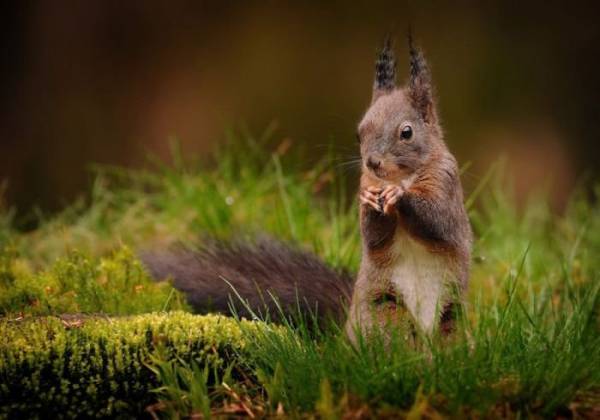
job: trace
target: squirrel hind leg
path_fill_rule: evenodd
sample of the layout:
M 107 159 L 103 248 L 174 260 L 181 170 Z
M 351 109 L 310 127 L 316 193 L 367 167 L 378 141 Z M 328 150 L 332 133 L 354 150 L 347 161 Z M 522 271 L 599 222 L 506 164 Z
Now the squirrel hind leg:
M 445 337 L 451 335 L 454 331 L 456 327 L 456 303 L 452 302 L 447 302 L 444 306 L 440 316 L 439 330 L 441 335 Z

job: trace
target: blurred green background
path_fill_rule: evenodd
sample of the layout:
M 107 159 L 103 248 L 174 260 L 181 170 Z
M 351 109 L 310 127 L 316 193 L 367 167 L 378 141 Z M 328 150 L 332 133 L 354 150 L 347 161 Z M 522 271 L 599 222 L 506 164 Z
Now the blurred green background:
M 24 224 L 33 207 L 55 212 L 88 189 L 91 163 L 137 166 L 144 163 L 148 152 L 169 158 L 169 137 L 177 136 L 186 155 L 204 155 L 225 138 L 225 128 L 244 126 L 257 134 L 275 121 L 274 145 L 287 138 L 307 151 L 307 166 L 311 158 L 323 154 L 331 141 L 342 158 L 356 155 L 354 129 L 370 100 L 375 52 L 385 34 L 395 33 L 400 81 L 407 76 L 404 39 L 409 23 L 431 64 L 447 141 L 461 163 L 473 162 L 465 178 L 467 191 L 484 174 L 490 163 L 505 155 L 521 198 L 534 187 L 550 187 L 554 205 L 559 209 L 577 181 L 598 175 L 600 119 L 597 95 L 600 91 L 600 29 L 595 3 L 510 2 L 447 2 L 265 2 L 25 1 L 11 3 L 2 15 L 2 50 L 5 56 L 1 74 L 0 151 L 0 179 L 5 189 L 0 205 L 16 208 Z

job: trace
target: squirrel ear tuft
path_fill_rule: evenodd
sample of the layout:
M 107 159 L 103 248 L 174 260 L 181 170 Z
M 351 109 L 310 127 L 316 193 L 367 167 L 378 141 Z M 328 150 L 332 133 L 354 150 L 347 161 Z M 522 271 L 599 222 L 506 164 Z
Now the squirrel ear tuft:
M 375 78 L 373 88 L 372 103 L 381 96 L 390 92 L 395 88 L 395 73 L 396 63 L 393 51 L 391 38 L 387 36 L 384 41 L 383 46 L 377 58 L 375 66 Z
M 436 117 L 433 95 L 433 88 L 429 68 L 421 50 L 414 46 L 411 34 L 409 31 L 408 39 L 410 59 L 410 79 L 408 89 L 408 93 L 412 104 L 426 122 L 432 122 Z

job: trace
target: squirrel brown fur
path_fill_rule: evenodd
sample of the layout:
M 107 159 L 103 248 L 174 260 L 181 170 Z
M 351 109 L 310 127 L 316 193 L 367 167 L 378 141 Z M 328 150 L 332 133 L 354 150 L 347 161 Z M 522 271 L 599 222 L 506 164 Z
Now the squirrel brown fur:
M 259 313 L 266 309 L 272 318 L 278 319 L 280 309 L 298 308 L 311 311 L 321 318 L 332 317 L 340 322 L 346 316 L 346 331 L 351 340 L 355 340 L 357 330 L 366 336 L 376 327 L 380 331 L 407 324 L 427 334 L 437 331 L 448 334 L 453 328 L 453 314 L 468 281 L 472 234 L 464 203 L 457 162 L 445 144 L 437 113 L 429 69 L 422 53 L 414 47 L 409 36 L 410 74 L 407 86 L 397 88 L 395 78 L 395 61 L 390 41 L 386 41 L 378 57 L 371 104 L 358 127 L 362 166 L 359 192 L 362 257 L 359 272 L 354 284 L 347 274 L 334 271 L 312 255 L 280 242 L 264 239 L 254 243 L 236 242 L 232 244 L 210 241 L 195 252 L 184 248 L 144 254 L 142 258 L 154 277 L 160 279 L 171 277 L 176 287 L 184 292 L 195 309 L 202 312 L 212 310 L 230 314 L 233 291 L 246 302 L 239 313 L 245 315 L 248 308 Z

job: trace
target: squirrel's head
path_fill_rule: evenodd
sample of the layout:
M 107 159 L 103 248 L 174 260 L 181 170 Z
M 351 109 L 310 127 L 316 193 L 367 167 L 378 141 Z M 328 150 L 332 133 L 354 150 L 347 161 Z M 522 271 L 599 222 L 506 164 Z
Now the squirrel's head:
M 433 95 L 430 73 L 422 52 L 415 48 L 409 35 L 410 77 L 406 86 L 397 87 L 395 81 L 395 60 L 390 40 L 386 40 L 376 62 L 372 101 L 358 127 L 358 136 L 363 164 L 364 173 L 386 181 L 397 182 L 411 175 L 427 161 L 435 147 L 441 143 L 441 130 L 439 126 Z

